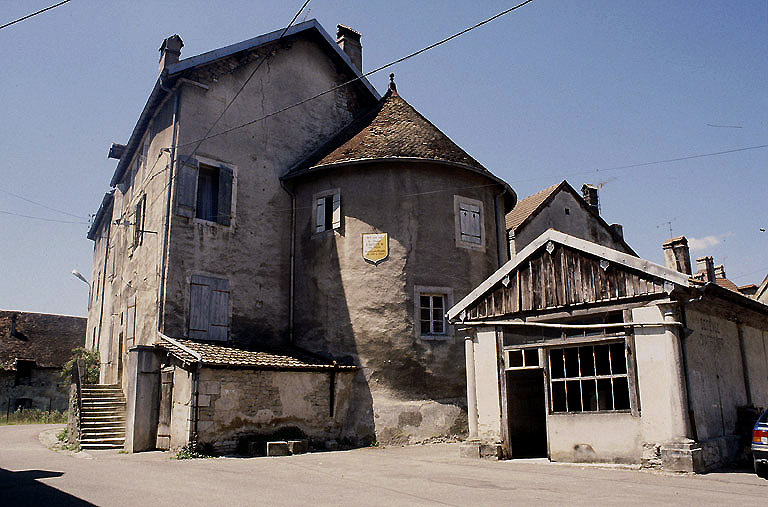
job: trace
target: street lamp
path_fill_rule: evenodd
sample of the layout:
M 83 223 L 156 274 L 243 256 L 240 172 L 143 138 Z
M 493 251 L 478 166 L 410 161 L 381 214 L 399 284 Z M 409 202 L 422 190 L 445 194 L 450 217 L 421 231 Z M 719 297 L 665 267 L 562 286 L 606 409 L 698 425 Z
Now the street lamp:
M 90 283 L 89 282 L 80 272 L 75 269 L 74 268 L 71 272 L 73 276 L 84 282 L 84 283 L 90 287 Z

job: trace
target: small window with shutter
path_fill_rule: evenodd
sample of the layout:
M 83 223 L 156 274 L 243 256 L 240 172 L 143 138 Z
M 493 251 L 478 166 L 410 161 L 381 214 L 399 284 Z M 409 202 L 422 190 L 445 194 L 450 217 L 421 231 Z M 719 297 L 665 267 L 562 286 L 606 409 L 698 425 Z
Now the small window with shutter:
M 460 196 L 454 196 L 454 208 L 456 219 L 456 238 L 457 246 L 471 248 L 484 248 L 485 244 L 485 240 L 483 232 L 483 206 L 481 201 L 476 200 Z
M 341 228 L 341 212 L 340 189 L 334 189 L 315 194 L 313 197 L 315 211 L 313 217 L 314 234 L 320 234 L 330 230 L 336 230 Z
M 140 198 L 135 207 L 133 230 L 134 233 L 133 238 L 133 247 L 135 248 L 143 243 L 143 242 L 146 208 L 146 194 Z
M 183 157 L 178 170 L 176 186 L 176 213 L 181 216 L 199 219 L 227 226 L 231 225 L 232 211 L 232 198 L 234 175 L 233 169 L 222 164 L 217 165 L 202 163 L 196 159 Z
M 229 337 L 229 283 L 228 279 L 223 279 L 200 275 L 192 275 L 190 283 L 190 299 L 189 314 L 188 337 L 192 339 L 216 341 L 226 341 Z

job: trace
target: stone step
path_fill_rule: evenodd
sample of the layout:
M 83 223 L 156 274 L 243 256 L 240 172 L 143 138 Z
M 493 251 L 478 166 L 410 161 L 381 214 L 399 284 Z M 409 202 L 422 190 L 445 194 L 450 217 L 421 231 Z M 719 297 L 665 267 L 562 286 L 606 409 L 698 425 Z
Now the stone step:
M 90 450 L 98 450 L 117 449 L 121 449 L 124 447 L 124 443 L 81 443 L 80 445 L 81 449 Z
M 90 400 L 112 400 L 110 399 L 125 401 L 124 396 L 114 393 L 105 393 L 101 394 L 85 394 L 81 397 L 83 401 Z
M 83 431 L 83 436 L 81 441 L 109 441 L 117 439 L 125 439 L 125 432 L 87 432 Z
M 81 445 L 86 444 L 124 444 L 124 437 L 120 436 L 108 436 L 110 437 L 99 438 L 95 438 L 87 437 L 81 439 Z
M 124 425 L 110 424 L 112 425 L 100 426 L 93 426 L 83 425 L 81 429 L 84 432 L 92 433 L 97 432 L 124 432 Z

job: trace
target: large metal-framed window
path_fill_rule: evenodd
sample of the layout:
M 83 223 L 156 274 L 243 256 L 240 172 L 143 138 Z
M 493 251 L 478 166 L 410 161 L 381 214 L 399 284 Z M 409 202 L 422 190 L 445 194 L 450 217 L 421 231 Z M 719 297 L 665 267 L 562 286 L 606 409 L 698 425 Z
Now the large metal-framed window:
M 548 355 L 550 398 L 550 413 L 564 413 L 606 411 L 629 411 L 631 408 L 628 375 L 626 345 L 624 340 L 615 342 L 565 347 L 549 348 Z

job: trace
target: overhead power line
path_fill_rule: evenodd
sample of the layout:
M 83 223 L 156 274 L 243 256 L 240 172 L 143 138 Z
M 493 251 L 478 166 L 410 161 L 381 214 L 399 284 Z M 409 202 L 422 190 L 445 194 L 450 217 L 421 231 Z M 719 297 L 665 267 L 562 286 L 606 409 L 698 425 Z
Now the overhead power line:
M 80 219 L 85 218 L 84 216 L 71 213 L 60 209 L 54 208 L 27 198 L 17 194 L 10 192 L 6 190 L 0 189 L 0 193 L 1 192 L 19 199 L 27 202 L 55 212 L 61 213 L 65 215 Z
M 264 120 L 318 98 L 383 70 L 421 54 L 495 20 L 532 2 L 534 0 L 527 0 L 512 7 L 498 13 L 484 20 L 439 41 L 411 53 L 372 70 L 362 74 L 359 76 L 295 103 L 237 126 L 212 134 L 210 132 L 200 139 L 182 144 L 178 146 L 186 146 L 191 144 L 200 143 L 208 139 L 228 133 Z
M 10 22 L 4 24 L 0 26 L 0 29 L 2 29 L 42 13 L 67 3 L 71 0 L 63 0 L 63 1 L 40 10 L 22 17 Z
M 0 214 L 2 214 L 37 220 L 42 221 L 59 223 L 66 224 L 82 224 L 86 225 L 89 223 L 86 221 L 72 221 L 53 219 L 42 217 L 28 215 L 11 212 L 3 210 L 0 210 Z

